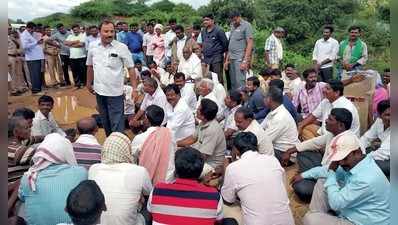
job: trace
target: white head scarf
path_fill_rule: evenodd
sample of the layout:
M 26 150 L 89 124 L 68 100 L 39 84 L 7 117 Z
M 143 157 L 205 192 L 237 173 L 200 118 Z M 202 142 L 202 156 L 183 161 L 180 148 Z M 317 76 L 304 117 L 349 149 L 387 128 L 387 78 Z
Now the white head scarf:
M 38 172 L 44 169 L 53 164 L 61 164 L 78 165 L 73 151 L 73 147 L 70 141 L 64 137 L 57 133 L 51 133 L 46 136 L 41 144 L 37 148 L 36 152 L 32 158 L 34 165 L 25 173 L 27 176 L 29 185 L 32 191 L 36 191 L 36 181 Z
M 161 29 L 162 32 L 163 30 L 163 25 L 159 24 L 156 24 L 154 28 L 156 31 L 157 28 Z

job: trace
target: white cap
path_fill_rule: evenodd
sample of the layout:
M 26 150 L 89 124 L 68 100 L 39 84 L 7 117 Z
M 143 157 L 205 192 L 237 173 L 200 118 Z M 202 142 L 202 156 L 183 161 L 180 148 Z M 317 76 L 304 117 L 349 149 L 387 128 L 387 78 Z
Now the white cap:
M 356 135 L 352 133 L 344 133 L 343 135 L 335 137 L 336 138 L 331 141 L 331 148 L 332 152 L 330 156 L 330 161 L 338 161 L 342 160 L 346 157 L 352 152 L 356 150 L 361 149 L 360 141 Z

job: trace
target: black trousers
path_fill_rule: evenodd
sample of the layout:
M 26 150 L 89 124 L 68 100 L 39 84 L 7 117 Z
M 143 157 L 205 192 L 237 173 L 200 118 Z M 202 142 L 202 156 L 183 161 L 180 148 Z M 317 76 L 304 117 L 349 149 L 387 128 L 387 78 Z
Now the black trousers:
M 42 60 L 33 60 L 29 61 L 26 61 L 28 67 L 31 80 L 32 87 L 31 89 L 32 93 L 40 92 L 43 84 L 41 68 L 42 68 Z
M 298 152 L 297 155 L 297 162 L 299 169 L 299 174 L 317 166 L 321 166 L 321 163 L 323 155 L 322 154 L 318 152 L 309 151 L 306 151 L 302 152 Z M 292 185 L 292 187 L 295 193 L 299 198 L 300 200 L 305 202 L 308 203 L 311 201 L 312 195 L 316 181 L 317 180 L 311 179 L 304 179 Z
M 70 59 L 70 64 L 74 80 L 75 86 L 85 86 L 86 84 L 86 58 L 80 58 L 76 59 Z
M 321 69 L 319 70 L 319 74 L 322 82 L 326 82 L 331 79 L 333 79 L 333 67 L 326 67 L 328 68 Z
M 69 72 L 70 60 L 69 55 L 60 55 L 62 67 L 63 72 L 64 76 L 65 83 L 68 85 L 71 85 L 71 82 L 69 76 Z
M 223 69 L 223 63 L 221 60 L 221 62 L 209 64 L 209 71 L 216 73 L 218 75 L 218 79 L 221 84 L 224 84 L 223 73 L 224 72 Z

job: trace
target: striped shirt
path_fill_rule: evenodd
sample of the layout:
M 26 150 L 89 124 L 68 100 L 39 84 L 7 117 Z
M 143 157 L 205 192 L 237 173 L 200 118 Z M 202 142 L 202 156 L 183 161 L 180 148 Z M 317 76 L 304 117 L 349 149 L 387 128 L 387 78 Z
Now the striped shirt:
M 222 212 L 222 208 L 223 204 L 220 195 L 215 188 L 205 186 L 199 183 L 195 180 L 177 178 L 174 183 L 158 183 L 154 188 L 148 200 L 148 211 L 152 213 L 153 221 L 153 225 L 166 224 L 181 225 L 185 224 L 206 225 L 213 225 L 216 221 L 220 221 L 223 217 Z
M 317 82 L 314 88 L 307 90 L 305 86 L 305 83 L 303 83 L 302 87 L 298 90 L 298 94 L 293 96 L 293 104 L 297 109 L 300 104 L 301 108 L 301 114 L 303 118 L 304 119 L 313 112 L 324 98 L 323 90 L 326 85 L 326 83 L 322 82 Z
M 102 147 L 98 142 L 95 136 L 87 134 L 83 134 L 79 136 L 79 137 L 73 145 L 73 147 L 75 155 L 78 165 L 85 167 L 88 171 L 91 165 L 102 162 L 101 161 L 101 153 Z
M 26 172 L 29 168 L 31 159 L 35 151 L 35 147 L 28 147 L 22 144 L 12 140 L 8 142 L 8 182 L 12 182 L 22 177 L 25 171 Z

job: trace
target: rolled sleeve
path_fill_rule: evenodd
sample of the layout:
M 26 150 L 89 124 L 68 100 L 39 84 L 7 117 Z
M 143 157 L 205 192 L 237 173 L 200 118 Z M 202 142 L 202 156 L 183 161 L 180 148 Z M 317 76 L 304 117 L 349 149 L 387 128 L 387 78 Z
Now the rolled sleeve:
M 127 46 L 122 46 L 120 49 L 121 58 L 123 62 L 123 65 L 128 68 L 130 68 L 134 67 L 134 63 L 132 57 L 132 55 L 128 49 Z
M 296 143 L 296 147 L 297 151 L 301 152 L 304 151 L 314 151 L 322 149 L 326 147 L 327 137 L 328 134 L 324 134 L 326 135 L 319 136 L 305 141 L 297 144 Z
M 326 178 L 328 175 L 328 168 L 325 166 L 317 166 L 319 167 L 315 167 L 302 173 L 301 174 L 302 177 L 306 179 L 313 179 Z
M 86 65 L 88 66 L 92 66 L 93 64 L 93 52 L 92 47 L 88 52 L 87 56 Z
M 367 61 L 368 57 L 368 51 L 366 43 L 362 42 L 363 47 L 362 56 L 357 62 L 362 65 L 365 65 Z

